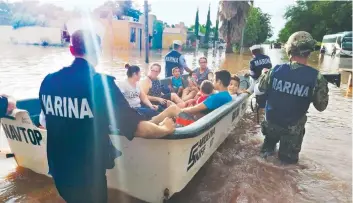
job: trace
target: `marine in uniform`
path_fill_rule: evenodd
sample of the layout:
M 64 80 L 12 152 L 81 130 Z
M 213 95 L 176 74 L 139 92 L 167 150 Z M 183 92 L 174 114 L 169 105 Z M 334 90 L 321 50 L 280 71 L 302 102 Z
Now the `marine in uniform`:
M 179 40 L 174 40 L 173 43 L 173 50 L 168 53 L 165 57 L 165 77 L 171 77 L 172 75 L 172 69 L 176 67 L 178 67 L 180 71 L 181 74 L 183 74 L 185 69 L 187 72 L 191 72 L 191 69 L 187 67 L 186 61 L 184 55 L 183 55 L 180 53 L 182 49 L 182 42 Z
M 84 30 L 78 30 L 72 34 L 70 50 L 75 59 L 71 65 L 46 76 L 41 85 L 39 95 L 42 110 L 40 124 L 47 128 L 47 152 L 49 171 L 53 178 L 57 189 L 62 198 L 69 203 L 102 203 L 107 202 L 107 190 L 106 169 L 114 168 L 114 160 L 119 154 L 110 141 L 109 134 L 113 131 L 118 131 L 117 134 L 122 135 L 131 140 L 136 136 L 150 138 L 156 138 L 164 136 L 174 131 L 173 121 L 166 119 L 159 125 L 148 121 L 130 106 L 119 89 L 115 84 L 114 77 L 96 72 L 94 68 L 97 64 L 100 53 L 100 37 L 91 32 Z
M 290 36 L 285 46 L 290 62 L 288 63 L 277 65 L 266 73 L 261 75 L 255 87 L 255 94 L 267 93 L 267 101 L 265 109 L 266 114 L 265 119 L 261 124 L 262 132 L 265 137 L 261 150 L 261 154 L 265 157 L 273 153 L 278 142 L 280 142 L 278 156 L 281 162 L 287 164 L 294 164 L 298 162 L 299 154 L 305 132 L 305 124 L 307 120 L 306 114 L 311 102 L 318 111 L 324 111 L 328 104 L 328 89 L 327 82 L 319 71 L 307 65 L 309 55 L 314 49 L 315 41 L 309 33 L 303 31 L 299 31 Z
M 261 46 L 259 45 L 254 45 L 250 47 L 250 50 L 253 56 L 253 59 L 249 62 L 250 66 L 250 76 L 255 80 L 257 80 L 261 74 L 263 69 L 265 68 L 268 69 L 272 68 L 272 64 L 269 56 L 265 55 L 262 53 L 261 52 Z
M 256 44 L 250 47 L 251 52 L 253 56 L 253 59 L 249 62 L 250 70 L 251 81 L 251 85 L 248 89 L 249 92 L 253 92 L 254 86 L 256 82 L 262 73 L 262 72 L 267 70 L 268 69 L 272 68 L 272 64 L 269 56 L 265 55 L 261 52 L 261 46 Z M 256 101 L 258 105 L 258 108 L 264 108 L 266 103 L 266 96 L 267 95 L 264 94 L 260 95 L 256 95 Z

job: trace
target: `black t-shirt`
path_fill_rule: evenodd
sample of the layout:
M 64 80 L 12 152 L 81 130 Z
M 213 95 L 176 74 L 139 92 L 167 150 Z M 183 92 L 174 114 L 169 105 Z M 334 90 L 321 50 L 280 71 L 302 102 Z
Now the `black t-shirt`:
M 106 171 L 107 165 L 112 162 L 110 154 L 112 151 L 109 137 L 110 129 L 119 129 L 120 133 L 132 141 L 135 132 L 140 121 L 145 119 L 132 108 L 131 108 L 119 89 L 114 82 L 114 77 L 97 73 L 84 59 L 75 59 L 72 65 L 46 76 L 41 85 L 39 94 L 42 110 L 45 114 L 47 131 L 47 150 L 49 170 L 56 183 L 69 185 L 88 184 L 93 180 L 95 174 L 100 175 Z

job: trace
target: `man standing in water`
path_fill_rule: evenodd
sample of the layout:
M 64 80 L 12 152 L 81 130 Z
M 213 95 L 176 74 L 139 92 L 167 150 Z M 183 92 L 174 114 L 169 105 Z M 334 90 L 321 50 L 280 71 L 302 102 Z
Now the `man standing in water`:
M 280 142 L 279 152 L 278 155 L 281 162 L 287 164 L 296 164 L 298 161 L 304 134 L 305 134 L 305 124 L 307 120 L 306 114 L 311 102 L 318 111 L 324 111 L 328 104 L 328 89 L 327 82 L 319 71 L 307 65 L 310 53 L 314 51 L 315 41 L 309 33 L 303 31 L 299 31 L 291 35 L 286 44 L 286 51 L 291 63 L 277 65 L 266 73 L 261 75 L 255 87 L 255 94 L 267 93 L 266 114 L 266 119 L 261 125 L 263 134 L 265 138 L 261 151 L 262 156 L 266 157 L 274 152 L 277 143 Z
M 255 80 L 257 80 L 260 76 L 263 69 L 268 69 L 272 68 L 272 64 L 269 56 L 265 55 L 261 53 L 261 46 L 259 45 L 254 45 L 250 47 L 250 50 L 253 56 L 253 58 L 250 62 L 250 76 Z
M 119 130 L 119 134 L 131 140 L 135 137 L 154 138 L 162 137 L 173 132 L 175 128 L 172 119 L 159 116 L 159 122 L 149 122 L 135 110 L 131 108 L 121 92 L 114 82 L 114 77 L 97 73 L 94 68 L 97 64 L 100 53 L 100 38 L 90 31 L 78 30 L 72 34 L 70 50 L 75 59 L 71 65 L 46 76 L 41 85 L 39 95 L 42 111 L 40 120 L 42 125 L 47 128 L 47 151 L 49 171 L 53 178 L 57 189 L 62 198 L 69 203 L 107 203 L 107 190 L 106 169 L 114 168 L 114 160 L 117 156 L 117 152 L 110 142 L 109 136 L 111 129 Z
M 174 40 L 173 43 L 173 50 L 166 55 L 165 58 L 165 77 L 171 77 L 172 75 L 172 69 L 176 67 L 178 67 L 181 75 L 184 73 L 184 69 L 185 70 L 190 73 L 191 71 L 191 69 L 187 67 L 186 61 L 184 55 L 183 55 L 180 53 L 182 49 L 182 42 L 179 40 Z

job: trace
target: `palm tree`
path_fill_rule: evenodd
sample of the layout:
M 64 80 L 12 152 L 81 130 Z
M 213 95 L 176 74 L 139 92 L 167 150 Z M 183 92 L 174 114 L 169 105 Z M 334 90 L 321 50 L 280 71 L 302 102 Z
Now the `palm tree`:
M 242 34 L 242 30 L 245 25 L 245 21 L 247 16 L 250 9 L 250 4 L 253 4 L 253 0 L 249 1 L 229 1 L 221 0 L 219 3 L 219 15 L 221 23 L 220 30 L 219 28 L 220 33 L 223 38 L 227 42 L 226 53 L 233 53 L 232 47 L 232 43 L 239 42 L 241 39 Z

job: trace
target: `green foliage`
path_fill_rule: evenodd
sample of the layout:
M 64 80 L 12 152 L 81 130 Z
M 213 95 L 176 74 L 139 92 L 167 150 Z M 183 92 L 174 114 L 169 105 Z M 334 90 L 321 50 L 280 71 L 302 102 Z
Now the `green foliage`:
M 207 45 L 208 45 L 210 33 L 211 31 L 211 27 L 210 12 L 210 5 L 209 8 L 207 16 L 206 26 L 205 35 L 205 39 L 204 43 Z
M 41 21 L 30 15 L 26 14 L 18 14 L 14 16 L 12 20 L 12 27 L 15 29 L 22 28 L 20 27 L 33 26 L 44 26 L 46 25 L 45 22 Z
M 287 8 L 286 12 L 284 16 L 287 21 L 284 28 L 280 32 L 278 36 L 278 40 L 285 43 L 291 34 L 297 31 L 306 31 L 312 34 L 313 38 L 318 41 L 321 41 L 324 35 L 328 34 L 332 34 L 343 31 L 348 31 L 352 30 L 352 1 L 307 1 L 299 0 L 296 5 Z
M 264 42 L 273 35 L 272 28 L 270 24 L 270 20 L 271 18 L 269 14 L 265 13 L 262 12 L 260 8 L 258 8 L 252 7 L 249 12 L 244 32 L 244 46 L 250 46 L 254 44 L 260 44 Z
M 0 4 L 0 25 L 9 25 L 11 24 L 12 14 L 12 10 L 10 4 L 4 3 L 6 2 L 1 1 Z
M 135 19 L 136 20 L 140 19 L 139 18 L 142 14 L 141 12 L 133 7 L 132 0 L 126 0 L 122 1 L 115 1 L 115 3 L 119 9 L 118 10 L 116 14 L 119 20 L 120 19 L 122 15 L 129 16 Z
M 195 21 L 194 32 L 195 32 L 195 36 L 199 37 L 198 36 L 199 30 L 199 10 L 197 9 Z
M 152 40 L 152 45 L 153 47 L 151 48 L 156 49 L 161 49 L 162 47 L 163 30 L 164 26 L 162 22 L 160 21 L 154 21 L 154 25 L 153 26 L 154 32 Z
M 204 25 L 200 25 L 199 28 L 199 32 L 203 34 L 207 33 L 206 32 L 206 26 Z
M 219 19 L 217 18 L 216 22 L 216 26 L 213 30 L 214 34 L 214 40 L 213 38 L 214 42 L 218 40 L 219 36 Z

